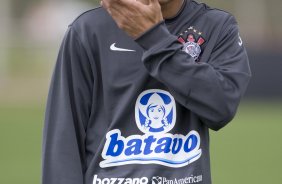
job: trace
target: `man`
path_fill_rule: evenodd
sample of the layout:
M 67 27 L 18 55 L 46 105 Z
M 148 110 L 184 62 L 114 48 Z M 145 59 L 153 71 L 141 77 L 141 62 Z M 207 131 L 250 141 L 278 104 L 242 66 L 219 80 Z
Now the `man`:
M 238 31 L 238 27 L 234 17 L 227 13 L 190 0 L 144 0 L 140 1 L 126 0 L 103 0 L 100 7 L 82 14 L 70 25 L 60 50 L 51 85 L 46 112 L 43 143 L 43 184 L 157 184 L 188 183 L 210 184 L 209 129 L 218 130 L 232 120 L 240 100 L 246 89 L 250 76 L 250 72 L 247 55 Z

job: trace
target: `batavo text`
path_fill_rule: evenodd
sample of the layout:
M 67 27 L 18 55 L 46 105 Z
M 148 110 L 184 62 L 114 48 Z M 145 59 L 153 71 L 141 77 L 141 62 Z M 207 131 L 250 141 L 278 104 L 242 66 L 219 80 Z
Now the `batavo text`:
M 187 165 L 192 162 L 198 159 L 201 155 L 200 142 L 200 138 L 199 134 L 195 131 L 190 131 L 186 136 L 179 134 L 174 135 L 169 133 L 164 134 L 158 133 L 160 134 L 132 135 L 126 138 L 122 136 L 120 130 L 116 129 L 107 133 L 106 138 L 107 139 L 102 153 L 102 156 L 105 160 L 100 163 L 100 167 L 108 167 L 127 164 L 147 164 L 151 163 L 165 165 L 171 167 L 181 167 Z

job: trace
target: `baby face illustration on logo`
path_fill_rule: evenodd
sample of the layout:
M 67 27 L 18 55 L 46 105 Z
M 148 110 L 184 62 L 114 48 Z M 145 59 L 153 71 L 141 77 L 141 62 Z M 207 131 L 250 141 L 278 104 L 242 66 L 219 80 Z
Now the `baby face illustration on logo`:
M 175 101 L 172 95 L 168 92 L 163 90 L 157 89 L 151 89 L 145 91 L 140 94 L 136 102 L 135 109 L 135 119 L 138 127 L 143 133 L 150 134 L 161 133 L 165 133 L 169 131 L 174 127 L 176 119 L 176 110 Z

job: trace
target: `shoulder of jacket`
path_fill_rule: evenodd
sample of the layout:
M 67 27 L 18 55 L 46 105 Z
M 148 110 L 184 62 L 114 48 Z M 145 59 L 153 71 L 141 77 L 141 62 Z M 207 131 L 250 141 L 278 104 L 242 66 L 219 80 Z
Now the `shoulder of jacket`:
M 204 17 L 207 21 L 208 22 L 212 24 L 218 24 L 228 22 L 233 23 L 237 23 L 236 20 L 232 14 L 224 10 L 217 8 L 213 8 L 204 3 L 199 2 L 195 1 L 191 1 L 197 6 L 202 6 L 203 8 L 203 12 L 202 17 Z
M 237 24 L 237 22 L 234 16 L 230 13 L 226 11 L 219 9 L 215 8 L 211 8 L 206 12 L 206 16 L 208 20 L 212 23 L 217 24 Z
M 93 26 L 98 25 L 101 23 L 107 22 L 108 19 L 109 21 L 109 16 L 107 12 L 100 6 L 95 8 L 84 12 L 77 17 L 69 26 L 72 27 L 76 27 Z

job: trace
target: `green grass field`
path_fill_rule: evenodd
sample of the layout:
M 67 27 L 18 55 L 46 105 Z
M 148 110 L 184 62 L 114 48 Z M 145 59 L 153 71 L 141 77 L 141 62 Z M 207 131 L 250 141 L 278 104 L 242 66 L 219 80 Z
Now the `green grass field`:
M 226 127 L 218 132 L 211 132 L 211 155 L 213 184 L 274 184 L 281 183 L 282 179 L 281 169 L 282 163 L 282 134 L 280 133 L 282 128 L 282 103 L 274 102 L 270 103 L 260 102 L 243 102 L 240 107 L 236 118 Z M 26 106 L 22 107 L 8 106 L 1 104 L 0 109 L 0 184 L 39 184 L 41 172 L 41 140 L 43 121 L 44 107 L 40 106 Z
M 211 138 L 211 146 L 212 168 L 213 178 L 214 184 L 276 184 L 281 183 L 282 179 L 281 171 L 282 159 L 282 136 L 281 132 L 282 126 L 282 102 L 271 103 L 253 102 L 246 103 L 245 101 L 240 107 L 236 118 L 225 128 L 218 132 L 213 132 Z

